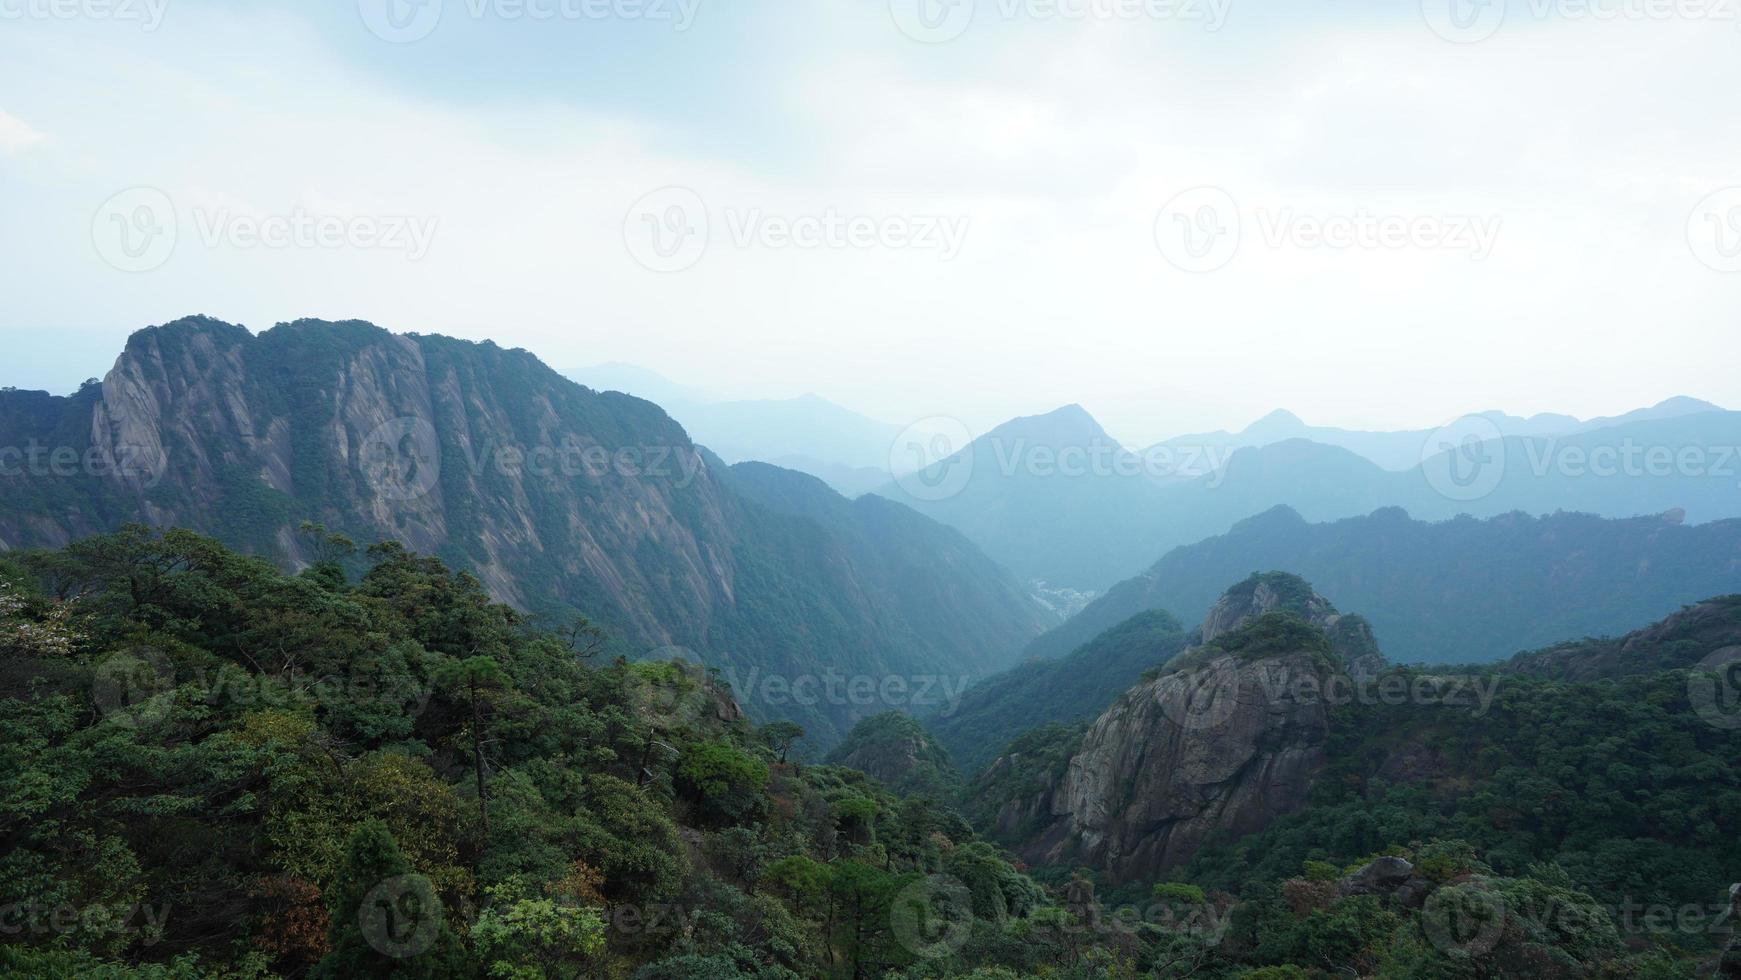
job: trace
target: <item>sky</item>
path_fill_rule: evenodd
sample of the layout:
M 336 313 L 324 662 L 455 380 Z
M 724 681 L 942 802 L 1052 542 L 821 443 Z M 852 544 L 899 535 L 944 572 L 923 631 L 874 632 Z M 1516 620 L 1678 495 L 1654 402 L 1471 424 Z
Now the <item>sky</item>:
M 64 392 L 108 370 L 132 330 L 199 312 L 260 330 L 299 317 L 368 319 L 394 331 L 448 334 L 528 348 L 559 369 L 623 361 L 729 397 L 790 397 L 811 391 L 895 425 L 946 414 L 977 428 L 1079 402 L 1125 443 L 1246 424 L 1280 406 L 1318 424 L 1384 429 L 1430 427 L 1472 410 L 1612 415 L 1682 393 L 1741 408 L 1741 100 L 1741 3 L 1682 0 L 1420 0 L 1385 4 L 1272 0 L 348 0 L 320 4 L 235 0 L 0 0 L 0 384 Z

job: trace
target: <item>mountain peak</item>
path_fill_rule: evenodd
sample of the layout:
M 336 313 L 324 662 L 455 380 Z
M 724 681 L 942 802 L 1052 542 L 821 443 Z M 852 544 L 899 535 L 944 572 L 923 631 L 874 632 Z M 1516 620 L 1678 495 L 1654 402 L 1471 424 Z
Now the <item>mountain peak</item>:
M 1265 415 L 1244 430 L 1244 434 L 1252 434 L 1282 431 L 1292 433 L 1307 428 L 1303 420 L 1290 411 L 1278 408 Z
M 126 344 L 129 349 L 140 343 L 146 342 L 154 338 L 209 335 L 237 337 L 252 337 L 245 327 L 202 314 L 194 314 L 156 325 L 144 327 L 131 334 Z
M 989 433 L 988 437 L 1000 439 L 1024 439 L 1053 446 L 1086 445 L 1098 442 L 1112 442 L 1111 438 L 1100 425 L 1081 405 L 1073 403 L 1043 414 L 1012 419 L 998 426 Z
M 1722 407 L 1705 400 L 1683 395 L 1670 397 L 1651 407 L 1648 411 L 1665 415 L 1679 415 L 1715 411 L 1725 411 Z

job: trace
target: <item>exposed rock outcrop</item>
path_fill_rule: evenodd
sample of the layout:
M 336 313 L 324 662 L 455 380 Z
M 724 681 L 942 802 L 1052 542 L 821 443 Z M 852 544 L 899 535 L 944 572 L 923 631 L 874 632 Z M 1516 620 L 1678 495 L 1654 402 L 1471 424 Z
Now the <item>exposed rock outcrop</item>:
M 1344 635 L 1344 646 L 1365 669 L 1375 669 L 1376 646 L 1363 622 L 1337 614 L 1333 606 L 1295 576 L 1273 573 L 1252 577 L 1229 590 L 1204 620 L 1201 642 L 1178 656 L 1163 671 L 1128 691 L 1090 726 L 1058 786 L 1047 793 L 1054 819 L 1048 828 L 1022 848 L 1025 858 L 1038 863 L 1072 862 L 1106 870 L 1118 881 L 1153 878 L 1188 859 L 1215 833 L 1248 834 L 1303 806 L 1311 783 L 1323 767 L 1330 708 L 1323 694 L 1332 675 L 1348 667 L 1327 629 Z
M 1435 886 L 1432 881 L 1416 873 L 1413 864 L 1399 857 L 1388 856 L 1378 858 L 1341 879 L 1337 886 L 1337 893 L 1342 896 L 1363 895 L 1374 895 L 1392 900 L 1404 908 L 1420 908 Z

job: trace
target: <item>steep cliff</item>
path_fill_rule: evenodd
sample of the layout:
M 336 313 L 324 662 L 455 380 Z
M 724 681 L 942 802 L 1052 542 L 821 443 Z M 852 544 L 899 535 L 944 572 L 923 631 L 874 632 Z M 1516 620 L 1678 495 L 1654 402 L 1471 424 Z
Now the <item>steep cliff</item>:
M 1033 862 L 1079 864 L 1106 870 L 1117 880 L 1151 879 L 1184 862 L 1212 836 L 1224 832 L 1239 836 L 1260 830 L 1276 817 L 1300 809 L 1324 762 L 1333 676 L 1375 672 L 1383 665 L 1364 620 L 1344 616 L 1295 575 L 1257 574 L 1228 590 L 1205 617 L 1199 641 L 1122 696 L 1089 727 L 1057 783 L 1035 798 L 1009 800 L 998 820 L 999 827 L 1019 826 L 1041 804 L 1049 810 L 1052 821 L 1022 846 L 1024 857 Z
M 315 542 L 296 530 L 310 520 L 366 543 L 392 538 L 473 572 L 498 599 L 551 618 L 584 614 L 608 628 L 623 653 L 651 655 L 679 647 L 747 682 L 736 694 L 753 716 L 792 718 L 813 729 L 814 743 L 827 745 L 861 715 L 885 708 L 834 698 L 765 697 L 768 680 L 790 683 L 815 675 L 976 677 L 1007 665 L 1011 654 L 1043 628 L 1045 613 L 960 535 L 886 502 L 859 509 L 816 484 L 808 509 L 770 506 L 772 493 L 751 493 L 654 404 L 618 393 L 598 393 L 565 380 L 527 352 L 433 336 L 395 335 L 362 322 L 297 321 L 255 335 L 240 327 L 198 316 L 137 332 L 104 380 L 64 399 L 28 392 L 0 392 L 0 446 L 17 447 L 0 465 L 0 548 L 52 546 L 133 520 L 194 528 L 292 567 L 311 561 Z

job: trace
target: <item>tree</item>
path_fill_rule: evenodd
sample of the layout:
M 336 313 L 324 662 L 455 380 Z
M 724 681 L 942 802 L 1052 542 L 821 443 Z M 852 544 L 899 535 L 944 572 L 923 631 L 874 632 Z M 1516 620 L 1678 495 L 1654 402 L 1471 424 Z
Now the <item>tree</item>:
M 761 727 L 758 732 L 762 740 L 770 749 L 776 753 L 780 764 L 786 764 L 789 751 L 793 744 L 805 736 L 805 730 L 795 723 L 788 721 L 775 721 Z
M 385 823 L 371 819 L 358 827 L 349 840 L 342 874 L 329 892 L 332 920 L 331 951 L 311 972 L 319 980 L 341 980 L 348 977 L 441 978 L 473 975 L 463 947 L 447 921 L 447 915 L 434 886 L 427 877 L 413 872 Z
M 437 686 L 462 695 L 470 718 L 469 729 L 480 815 L 486 841 L 489 835 L 489 823 L 485 774 L 484 747 L 487 742 L 484 731 L 485 717 L 484 704 L 486 692 L 506 687 L 512 684 L 507 674 L 494 659 L 484 656 L 476 656 L 458 660 L 450 660 L 437 668 L 434 679 Z

